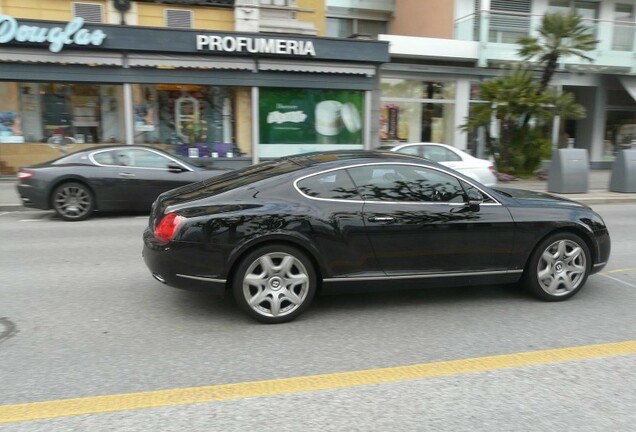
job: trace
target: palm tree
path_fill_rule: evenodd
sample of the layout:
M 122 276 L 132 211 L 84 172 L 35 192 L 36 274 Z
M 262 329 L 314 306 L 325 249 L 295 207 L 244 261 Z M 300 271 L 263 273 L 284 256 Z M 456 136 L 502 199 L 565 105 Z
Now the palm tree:
M 576 56 L 591 62 L 593 60 L 586 53 L 595 49 L 598 42 L 591 33 L 589 28 L 582 22 L 582 18 L 574 13 L 563 14 L 559 13 L 547 13 L 543 17 L 541 25 L 538 30 L 538 37 L 523 37 L 518 42 L 521 46 L 518 51 L 519 55 L 526 61 L 535 63 L 543 67 L 542 77 L 539 82 L 538 93 L 542 93 L 546 90 L 551 79 L 557 69 L 559 60 L 563 57 Z

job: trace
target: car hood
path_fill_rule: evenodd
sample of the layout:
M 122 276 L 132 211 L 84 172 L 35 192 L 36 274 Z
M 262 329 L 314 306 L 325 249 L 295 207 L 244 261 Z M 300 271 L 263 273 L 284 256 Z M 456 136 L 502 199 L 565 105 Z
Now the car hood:
M 493 187 L 492 189 L 523 204 L 539 206 L 585 208 L 590 208 L 587 205 L 570 199 L 548 193 L 512 188 Z

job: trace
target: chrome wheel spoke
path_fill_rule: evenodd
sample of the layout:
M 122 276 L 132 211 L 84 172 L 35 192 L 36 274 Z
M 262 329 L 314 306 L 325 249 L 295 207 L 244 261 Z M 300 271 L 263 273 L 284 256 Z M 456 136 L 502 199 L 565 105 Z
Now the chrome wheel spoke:
M 261 315 L 269 317 L 280 317 L 290 314 L 303 305 L 310 288 L 310 277 L 303 263 L 296 257 L 290 254 L 282 252 L 270 252 L 256 258 L 248 268 L 243 279 L 243 295 L 251 309 Z
M 257 294 L 248 299 L 249 304 L 253 307 L 260 305 L 263 301 L 267 299 L 269 293 L 267 289 L 261 288 L 257 293 Z
M 572 240 L 558 240 L 547 247 L 542 253 L 537 266 L 536 273 L 537 280 L 541 288 L 547 293 L 556 296 L 561 296 L 569 293 L 578 288 L 587 270 L 586 256 L 585 252 L 581 246 Z
M 275 317 L 278 316 L 281 310 L 281 298 L 279 294 L 278 293 L 274 293 L 272 297 L 270 299 L 270 309 L 271 315 Z

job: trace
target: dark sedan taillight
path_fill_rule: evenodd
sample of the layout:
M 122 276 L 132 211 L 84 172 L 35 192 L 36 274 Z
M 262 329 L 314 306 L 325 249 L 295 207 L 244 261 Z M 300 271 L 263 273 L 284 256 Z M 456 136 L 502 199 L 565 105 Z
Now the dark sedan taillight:
M 22 168 L 20 168 L 17 174 L 17 178 L 19 181 L 23 181 L 28 179 L 32 177 L 34 174 L 33 172 Z
M 161 242 L 167 243 L 173 240 L 176 233 L 179 227 L 185 218 L 174 213 L 169 213 L 163 217 L 156 227 L 154 231 L 154 235 L 155 239 Z

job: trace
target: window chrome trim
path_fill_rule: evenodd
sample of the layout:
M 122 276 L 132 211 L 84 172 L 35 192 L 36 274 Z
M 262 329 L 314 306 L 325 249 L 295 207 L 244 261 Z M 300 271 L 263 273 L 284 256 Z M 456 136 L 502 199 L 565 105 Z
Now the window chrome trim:
M 501 202 L 483 189 L 475 184 L 471 181 L 460 178 L 442 168 L 426 165 L 422 165 L 414 163 L 402 162 L 371 162 L 329 169 L 306 175 L 295 180 L 293 185 L 297 192 L 308 199 L 319 201 L 354 203 L 362 203 L 385 204 L 394 205 L 398 204 L 415 205 L 433 205 L 466 206 L 467 203 L 433 202 L 391 201 L 378 201 L 359 199 L 354 200 L 312 197 L 302 192 L 298 186 L 298 182 L 310 177 L 316 176 L 335 171 L 367 166 L 382 165 L 404 165 L 430 169 L 438 171 L 450 176 L 460 181 L 466 182 L 494 201 L 494 203 L 482 203 L 481 206 L 502 206 Z
M 107 164 L 103 164 L 99 163 L 95 160 L 94 155 L 101 153 L 120 149 L 116 149 L 110 148 L 108 149 L 101 149 L 91 152 L 88 156 L 89 159 L 94 165 L 104 167 L 126 168 L 127 169 L 147 169 L 165 171 L 168 169 L 166 168 L 143 167 L 135 166 L 111 165 Z M 147 151 L 154 153 L 160 156 L 168 159 L 174 162 L 188 171 L 193 172 L 194 170 L 189 167 L 182 162 L 178 160 L 167 154 L 161 153 L 153 149 L 131 146 L 130 149 L 138 150 Z M 127 148 L 120 150 L 129 150 Z
M 214 283 L 221 283 L 225 284 L 226 283 L 226 279 L 220 279 L 205 277 L 195 276 L 180 274 L 176 274 L 177 277 L 194 280 L 207 282 Z
M 501 275 L 516 274 L 523 273 L 523 269 L 519 269 L 517 270 L 485 271 L 465 272 L 430 273 L 426 274 L 401 275 L 397 276 L 388 275 L 382 276 L 356 277 L 344 277 L 326 278 L 322 281 L 326 283 L 340 282 L 355 281 L 355 282 L 362 281 L 400 280 L 415 279 L 425 279 L 438 278 L 455 277 L 478 276 Z

